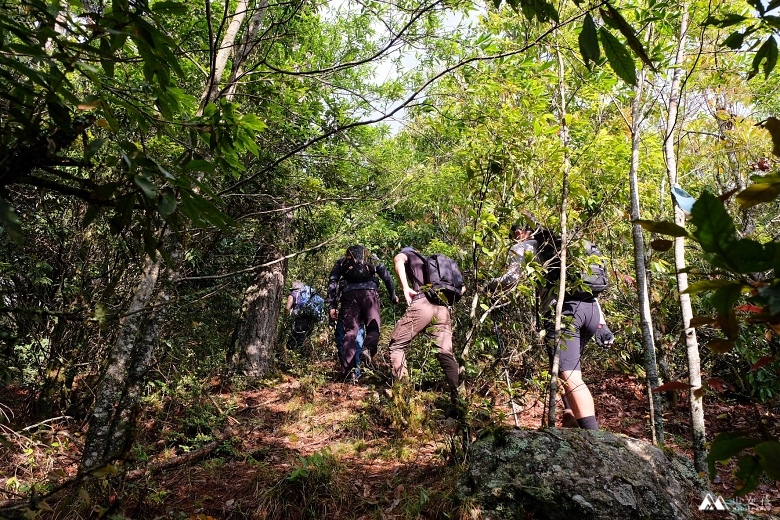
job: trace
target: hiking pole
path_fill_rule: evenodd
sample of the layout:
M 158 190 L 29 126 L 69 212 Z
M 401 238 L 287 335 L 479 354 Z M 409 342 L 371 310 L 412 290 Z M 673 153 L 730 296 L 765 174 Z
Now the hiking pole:
M 516 404 L 514 400 L 512 388 L 507 366 L 503 361 L 503 347 L 496 320 L 494 318 L 494 328 L 496 335 L 498 346 L 498 352 L 504 366 L 504 371 L 505 379 L 508 389 L 510 401 L 512 408 L 513 416 L 516 428 L 520 428 L 518 417 L 519 412 Z

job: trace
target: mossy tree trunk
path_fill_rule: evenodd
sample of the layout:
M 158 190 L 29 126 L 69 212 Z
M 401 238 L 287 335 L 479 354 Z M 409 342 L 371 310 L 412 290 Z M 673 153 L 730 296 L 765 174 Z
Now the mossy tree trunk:
M 159 289 L 161 272 L 163 268 L 162 259 L 159 255 L 156 259 L 148 259 L 141 275 L 127 313 L 120 323 L 120 332 L 111 352 L 106 371 L 98 386 L 80 466 L 80 472 L 90 471 L 119 458 L 128 451 L 132 442 L 137 405 L 151 361 L 159 324 L 164 311 L 155 308 L 155 304 L 165 298 L 165 293 Z
M 285 296 L 285 278 L 287 263 L 281 250 L 275 244 L 265 243 L 260 245 L 256 258 L 259 267 L 254 277 L 254 282 L 245 291 L 240 315 L 229 350 L 229 355 L 232 368 L 250 377 L 262 377 L 274 369 L 276 359 L 278 328 L 282 300 Z
M 656 351 L 653 333 L 653 325 L 648 292 L 648 283 L 646 265 L 646 253 L 643 233 L 640 224 L 633 224 L 632 233 L 634 249 L 634 262 L 636 278 L 636 287 L 639 306 L 641 335 L 644 352 L 644 362 L 648 386 L 651 391 L 648 397 L 652 406 L 651 425 L 654 443 L 658 445 L 664 445 L 663 412 L 664 403 L 661 394 L 651 392 L 660 385 L 657 368 Z M 638 174 L 640 163 L 641 127 L 644 120 L 642 114 L 642 101 L 645 76 L 645 70 L 639 70 L 635 94 L 632 104 L 632 118 L 630 125 L 632 140 L 632 145 L 630 169 L 631 219 L 636 220 L 641 218 Z

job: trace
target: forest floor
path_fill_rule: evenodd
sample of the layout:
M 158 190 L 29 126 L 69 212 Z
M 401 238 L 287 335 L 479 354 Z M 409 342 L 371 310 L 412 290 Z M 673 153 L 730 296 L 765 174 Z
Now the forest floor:
M 445 418 L 446 401 L 441 391 L 413 389 L 389 391 L 378 370 L 355 385 L 335 381 L 332 362 L 318 362 L 305 371 L 281 373 L 277 378 L 252 387 L 226 387 L 214 381 L 198 396 L 170 395 L 168 399 L 146 399 L 141 417 L 142 426 L 127 464 L 132 469 L 120 479 L 109 469 L 101 473 L 100 485 L 62 491 L 45 500 L 39 518 L 175 518 L 188 519 L 269 518 L 383 518 L 459 518 L 454 493 L 465 460 L 463 422 Z M 47 490 L 39 483 L 65 481 L 75 476 L 84 434 L 74 422 L 53 421 L 25 431 L 17 413 L 14 428 L 18 436 L 0 447 L 0 471 L 0 518 L 21 518 L 24 510 L 8 508 L 37 481 L 40 493 Z M 648 402 L 640 378 L 604 372 L 586 374 L 594 397 L 601 429 L 650 441 Z M 777 429 L 779 411 L 708 397 L 705 409 L 708 439 L 720 432 L 753 427 L 761 421 Z M 751 513 L 768 518 L 780 518 L 780 484 L 764 480 L 752 493 L 735 499 L 734 464 L 719 466 L 717 478 L 711 484 L 712 492 L 747 506 Z M 496 421 L 515 426 L 506 398 L 498 389 L 470 389 L 468 423 L 474 438 L 479 429 Z M 678 406 L 665 415 L 666 444 L 676 451 L 691 457 L 689 408 L 685 396 L 681 394 Z M 518 417 L 521 428 L 539 428 L 544 410 L 539 397 L 529 392 L 522 396 L 522 410 Z M 24 396 L 10 394 L 0 388 L 0 404 L 7 417 L 13 417 L 13 401 Z M 494 379 L 502 382 L 502 371 Z

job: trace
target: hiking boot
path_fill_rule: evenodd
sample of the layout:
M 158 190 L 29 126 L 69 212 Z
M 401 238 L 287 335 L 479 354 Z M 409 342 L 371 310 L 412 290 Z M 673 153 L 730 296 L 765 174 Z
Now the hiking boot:
M 365 367 L 369 369 L 372 365 L 372 358 L 371 354 L 367 350 L 363 350 L 360 355 L 360 364 Z
M 462 419 L 465 415 L 465 407 L 459 398 L 458 390 L 454 390 L 450 392 L 450 403 L 445 412 L 445 418 L 458 419 Z
M 445 418 L 450 419 L 462 419 L 462 412 L 457 404 L 450 404 L 445 412 Z
M 565 409 L 563 413 L 562 420 L 562 427 L 567 428 L 578 428 L 580 427 L 571 409 Z

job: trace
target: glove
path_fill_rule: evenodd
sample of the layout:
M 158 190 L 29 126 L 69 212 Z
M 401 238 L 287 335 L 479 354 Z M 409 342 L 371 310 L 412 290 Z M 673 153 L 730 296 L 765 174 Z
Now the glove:
M 606 324 L 599 324 L 599 325 L 594 337 L 596 344 L 600 347 L 607 347 L 611 346 L 614 342 L 614 335 L 609 329 Z

